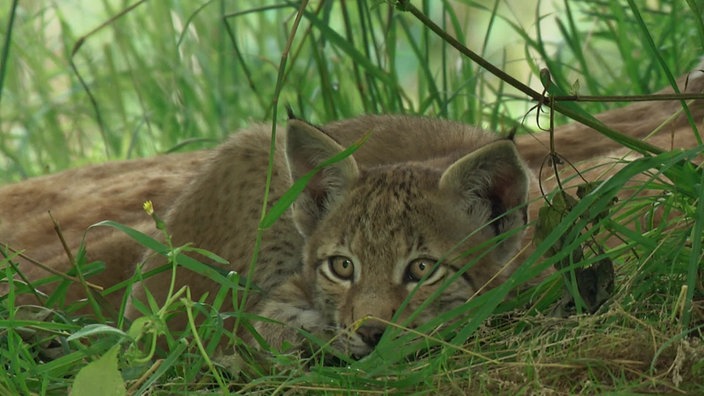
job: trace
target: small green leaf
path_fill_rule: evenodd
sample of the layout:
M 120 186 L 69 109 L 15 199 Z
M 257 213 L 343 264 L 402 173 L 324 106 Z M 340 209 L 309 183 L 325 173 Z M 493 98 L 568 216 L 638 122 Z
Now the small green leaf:
M 92 396 L 96 395 L 109 396 L 119 396 L 126 395 L 126 388 L 125 383 L 118 368 L 118 362 L 117 358 L 120 349 L 119 345 L 115 345 L 102 356 L 96 360 L 88 364 L 81 369 L 76 376 L 70 395 L 75 396 Z
M 576 194 L 582 200 L 586 195 L 591 193 L 597 188 L 601 185 L 601 181 L 592 181 L 590 182 L 586 182 L 578 186 Z M 589 217 L 592 218 L 591 224 L 595 225 L 601 220 L 608 217 L 611 211 L 611 206 L 606 206 L 602 211 Z M 614 205 L 619 199 L 615 196 L 610 199 Z
M 555 195 L 550 204 L 540 208 L 536 225 L 534 240 L 537 245 L 541 242 L 555 229 L 562 223 L 562 219 L 569 210 L 576 205 L 577 201 L 570 195 L 563 192 Z M 552 256 L 562 249 L 564 242 L 562 236 L 550 249 L 545 255 Z
M 133 339 L 137 339 L 144 333 L 146 328 L 150 325 L 151 319 L 147 317 L 139 317 L 133 321 L 128 331 L 128 336 Z
M 576 79 L 571 86 L 569 90 L 569 92 L 571 95 L 578 96 L 580 89 L 580 80 L 578 79 Z
M 536 224 L 534 236 L 534 243 L 539 244 L 550 234 L 561 221 L 562 215 L 559 211 L 552 206 L 547 205 L 540 208 Z M 557 246 L 550 249 L 550 252 L 546 253 L 548 255 L 553 255 L 552 250 L 561 248 Z

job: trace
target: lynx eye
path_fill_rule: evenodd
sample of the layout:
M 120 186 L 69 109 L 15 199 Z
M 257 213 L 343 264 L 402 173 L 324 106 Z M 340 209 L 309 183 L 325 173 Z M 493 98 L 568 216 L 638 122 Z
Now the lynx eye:
M 330 272 L 335 276 L 341 279 L 346 280 L 351 280 L 354 274 L 354 265 L 353 261 L 349 258 L 344 256 L 332 256 L 327 259 Z
M 408 282 L 418 282 L 426 276 L 426 284 L 435 280 L 434 278 L 441 276 L 445 272 L 441 270 L 442 266 L 435 266 L 437 260 L 429 258 L 419 258 L 411 261 L 408 265 L 405 272 L 405 280 Z

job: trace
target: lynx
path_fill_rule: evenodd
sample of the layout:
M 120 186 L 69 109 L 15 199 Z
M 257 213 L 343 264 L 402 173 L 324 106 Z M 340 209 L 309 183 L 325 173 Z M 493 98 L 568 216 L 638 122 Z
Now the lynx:
M 10 256 L 28 280 L 42 279 L 48 272 L 27 260 L 31 258 L 57 272 L 66 272 L 73 266 L 56 237 L 47 210 L 57 219 L 70 251 L 76 250 L 87 227 L 108 218 L 145 232 L 153 232 L 153 221 L 140 210 L 143 201 L 152 200 L 157 212 L 162 212 L 174 246 L 189 244 L 217 253 L 230 264 L 207 263 L 237 273 L 254 285 L 244 309 L 271 320 L 255 322 L 257 331 L 274 347 L 302 344 L 299 328 L 330 341 L 337 350 L 359 358 L 370 353 L 385 332 L 386 324 L 394 319 L 412 327 L 461 304 L 481 292 L 504 281 L 532 247 L 529 220 L 536 217 L 539 193 L 536 173 L 548 152 L 545 133 L 512 139 L 455 122 L 421 117 L 383 115 L 358 117 L 318 127 L 294 117 L 276 138 L 267 208 L 272 208 L 300 177 L 311 178 L 294 203 L 263 234 L 253 271 L 249 271 L 259 225 L 271 142 L 271 126 L 258 124 L 237 133 L 215 150 L 96 165 L 0 187 L 0 243 L 25 253 Z M 87 280 L 106 287 L 130 278 L 139 269 L 143 274 L 165 264 L 165 258 L 144 250 L 125 234 L 105 227 L 93 227 L 85 235 L 89 260 L 104 260 L 107 270 Z M 679 102 L 642 102 L 598 116 L 606 125 L 640 139 L 665 123 L 664 132 L 649 141 L 664 148 L 693 146 L 694 140 L 683 116 L 677 116 Z M 626 154 L 617 144 L 580 125 L 574 124 L 555 130 L 556 150 L 573 163 L 600 161 L 609 156 Z M 132 318 L 140 317 L 148 291 L 159 303 L 165 300 L 171 273 L 165 271 L 134 284 L 126 315 Z M 214 293 L 218 285 L 211 279 L 180 268 L 176 271 L 176 286 L 188 285 L 194 298 Z M 704 78 L 698 73 L 689 77 L 688 92 L 700 92 L 704 87 Z M 358 150 L 322 168 L 329 160 L 357 142 Z M 409 315 L 439 290 L 439 295 L 408 324 Z M 76 301 L 84 296 L 85 288 L 74 285 L 67 295 Z M 690 105 L 697 122 L 704 114 L 701 101 Z M 113 307 L 119 306 L 122 296 L 118 293 L 106 296 Z M 175 317 L 173 326 L 183 326 L 183 317 Z

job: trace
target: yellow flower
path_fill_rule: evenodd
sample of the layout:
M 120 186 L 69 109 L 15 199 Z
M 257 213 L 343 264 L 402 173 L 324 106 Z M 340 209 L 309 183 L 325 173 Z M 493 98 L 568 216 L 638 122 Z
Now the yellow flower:
M 146 213 L 151 216 L 154 214 L 154 210 L 153 205 L 151 200 L 148 200 L 144 202 L 143 207 Z

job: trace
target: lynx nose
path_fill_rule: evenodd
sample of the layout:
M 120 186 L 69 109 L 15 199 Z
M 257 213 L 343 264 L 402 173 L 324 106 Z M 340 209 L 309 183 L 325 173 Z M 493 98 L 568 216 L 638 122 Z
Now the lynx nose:
M 361 337 L 365 344 L 371 347 L 375 347 L 379 342 L 385 330 L 385 326 L 381 324 L 377 323 L 370 323 L 368 324 L 362 324 L 357 330 L 357 334 Z

